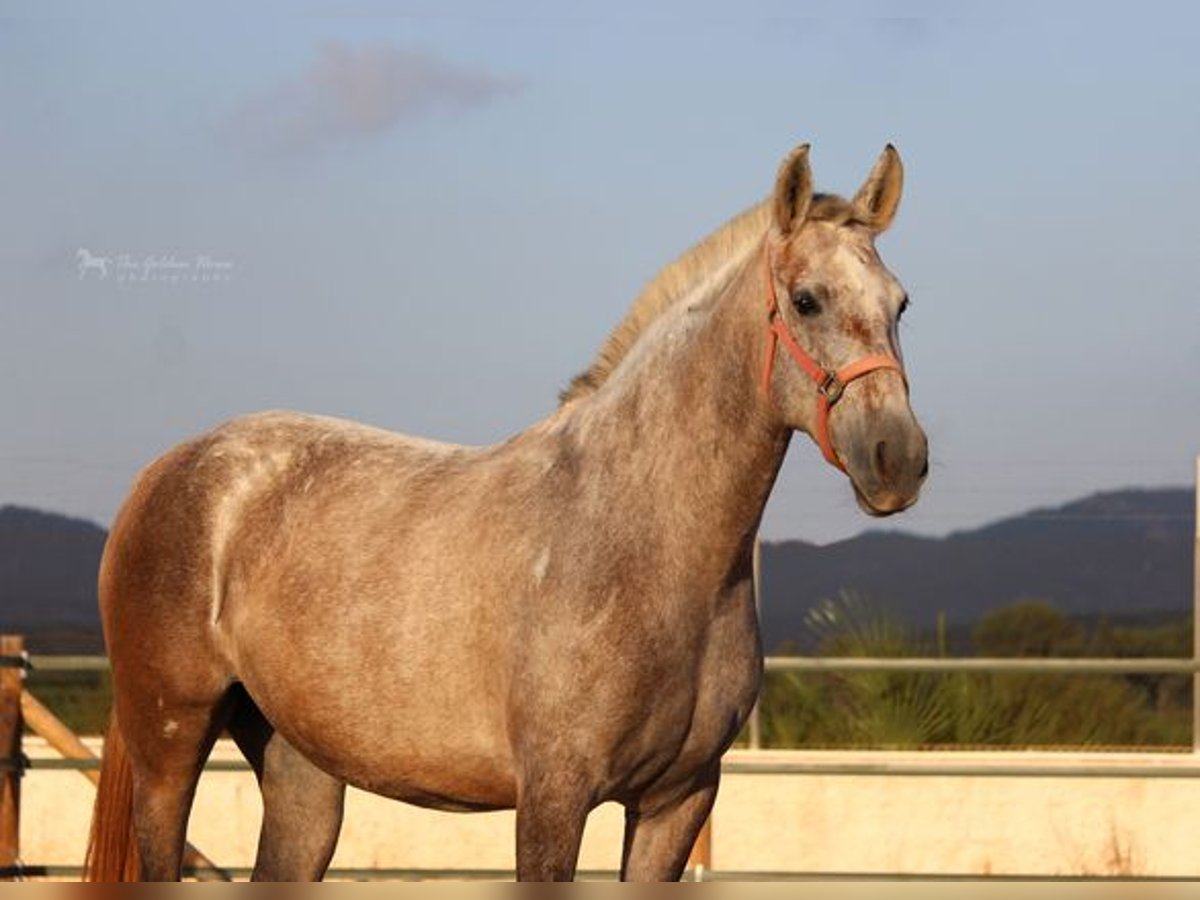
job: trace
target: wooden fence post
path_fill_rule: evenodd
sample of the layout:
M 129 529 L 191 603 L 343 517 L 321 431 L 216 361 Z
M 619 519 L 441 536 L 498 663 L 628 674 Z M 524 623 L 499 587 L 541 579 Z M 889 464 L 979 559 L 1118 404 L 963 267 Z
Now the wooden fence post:
M 766 687 L 764 674 L 764 680 L 750 713 L 748 724 L 748 741 L 750 749 L 757 750 L 762 749 L 762 695 Z M 752 553 L 752 582 L 754 602 L 760 630 L 762 621 L 761 602 L 762 597 L 761 564 L 761 546 L 760 539 L 756 536 L 754 541 Z
M 1195 459 L 1195 538 L 1193 554 L 1193 661 L 1200 661 L 1200 454 Z M 1193 674 L 1193 708 L 1192 723 L 1193 753 L 1200 753 L 1200 671 Z
M 0 758 L 9 763 L 0 772 L 0 868 L 15 868 L 20 863 L 20 790 L 22 750 L 22 721 L 20 706 L 24 672 L 22 667 L 11 664 L 22 657 L 24 649 L 23 637 L 10 635 L 0 635 L 0 654 L 7 664 L 0 666 Z

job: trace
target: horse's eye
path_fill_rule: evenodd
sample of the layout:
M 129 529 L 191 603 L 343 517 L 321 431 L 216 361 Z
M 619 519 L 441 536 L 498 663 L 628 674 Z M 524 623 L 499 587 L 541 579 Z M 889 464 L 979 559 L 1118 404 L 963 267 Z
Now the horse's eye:
M 809 291 L 805 290 L 800 290 L 792 298 L 792 304 L 799 315 L 804 316 L 815 316 L 821 312 L 820 304 L 816 297 Z

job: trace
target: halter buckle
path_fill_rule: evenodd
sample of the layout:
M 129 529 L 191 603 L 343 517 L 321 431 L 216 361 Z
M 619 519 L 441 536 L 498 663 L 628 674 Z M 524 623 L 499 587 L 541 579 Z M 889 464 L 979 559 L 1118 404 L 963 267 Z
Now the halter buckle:
M 834 405 L 841 397 L 847 385 L 840 380 L 835 372 L 831 371 L 826 371 L 824 379 L 818 386 L 818 390 L 830 406 Z

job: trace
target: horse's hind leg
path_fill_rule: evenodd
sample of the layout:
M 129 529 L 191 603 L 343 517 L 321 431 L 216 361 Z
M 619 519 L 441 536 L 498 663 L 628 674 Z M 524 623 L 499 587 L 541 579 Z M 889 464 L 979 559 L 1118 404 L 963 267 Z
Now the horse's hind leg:
M 697 788 L 681 799 L 660 807 L 644 801 L 639 806 L 627 809 L 625 847 L 621 876 L 623 881 L 678 881 L 682 876 L 691 850 L 704 823 L 711 811 L 717 793 L 718 773 L 715 769 Z
M 342 821 L 345 784 L 316 767 L 273 728 L 250 698 L 238 687 L 239 698 L 228 729 L 256 772 L 263 797 L 263 820 L 252 881 L 319 881 L 323 877 L 335 849 Z
M 262 782 L 264 817 L 252 881 L 318 881 L 322 879 L 335 850 L 342 822 L 345 790 L 345 784 L 322 771 L 297 751 L 277 732 L 266 746 Z
M 147 705 L 144 698 L 136 711 L 128 701 L 118 705 L 117 716 L 129 752 L 133 786 L 133 822 L 140 864 L 139 881 L 179 881 L 188 818 L 197 784 L 205 761 L 225 720 L 228 705 L 221 696 L 209 703 L 189 704 L 167 702 L 160 696 Z

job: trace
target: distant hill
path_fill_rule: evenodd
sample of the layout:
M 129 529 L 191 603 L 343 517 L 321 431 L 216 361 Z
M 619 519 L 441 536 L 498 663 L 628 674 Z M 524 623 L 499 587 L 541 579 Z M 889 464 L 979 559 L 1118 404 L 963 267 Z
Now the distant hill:
M 106 530 L 88 521 L 15 506 L 0 507 L 0 631 L 21 633 L 29 636 L 32 649 L 90 650 L 99 648 L 99 625 L 96 600 L 96 578 Z
M 986 611 L 1026 597 L 1048 600 L 1069 615 L 1082 618 L 1153 619 L 1168 611 L 1188 612 L 1191 606 L 1195 495 L 1188 489 L 1124 491 L 1098 494 L 1058 508 L 1037 510 L 981 528 L 938 539 L 877 530 L 824 548 L 798 541 L 763 544 L 763 641 L 769 650 L 788 640 L 806 644 L 805 614 L 818 602 L 846 590 L 918 628 L 931 628 L 942 610 L 951 626 L 973 624 Z M 94 583 L 106 531 L 90 522 L 8 505 L 0 508 L 0 630 L 31 634 L 34 649 L 88 650 L 100 647 Z
M 870 604 L 917 628 L 931 628 L 942 611 L 951 625 L 974 623 L 988 610 L 1025 598 L 1046 599 L 1071 617 L 1151 618 L 1164 611 L 1190 612 L 1192 599 L 1195 499 L 1190 489 L 1103 492 L 1057 508 L 1037 510 L 975 530 L 956 533 L 941 539 L 922 538 L 898 532 L 871 532 L 824 548 L 794 541 L 762 545 L 764 643 L 769 650 L 788 640 L 804 646 L 809 635 L 804 623 L 805 613 L 819 601 L 850 590 Z

